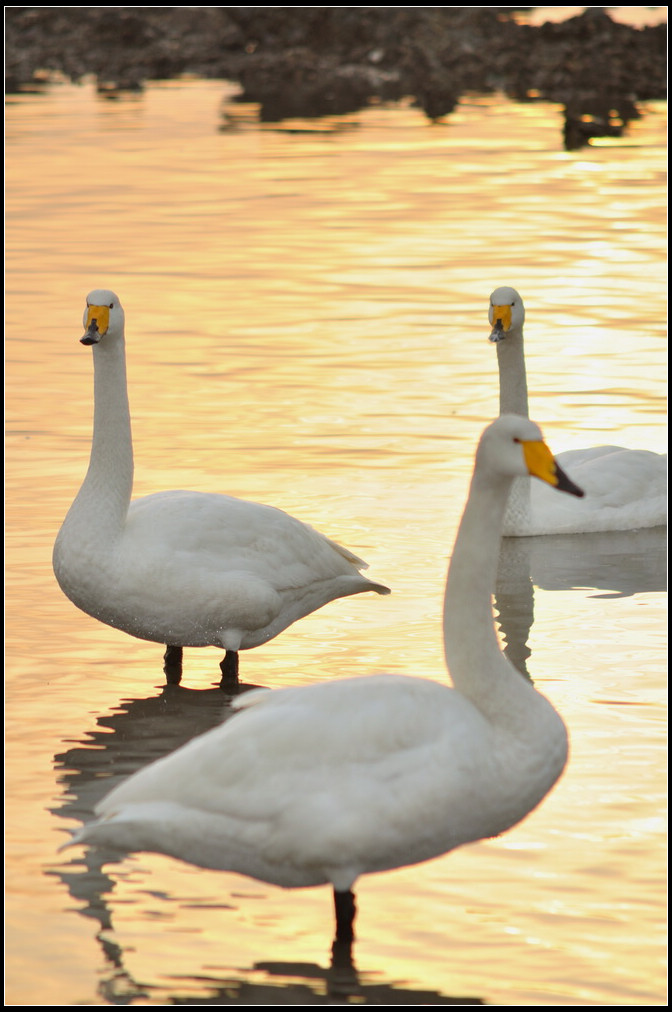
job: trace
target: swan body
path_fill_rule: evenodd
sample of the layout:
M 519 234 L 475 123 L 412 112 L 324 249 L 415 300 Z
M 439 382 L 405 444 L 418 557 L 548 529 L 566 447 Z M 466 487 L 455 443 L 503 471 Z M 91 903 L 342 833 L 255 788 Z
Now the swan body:
M 532 472 L 567 492 L 582 494 L 555 465 L 535 423 L 508 415 L 488 426 L 480 442 L 471 488 L 450 564 L 444 607 L 445 656 L 454 687 L 419 678 L 386 674 L 337 680 L 295 688 L 252 691 L 235 700 L 236 713 L 227 721 L 130 777 L 96 805 L 96 820 L 81 827 L 67 845 L 87 843 L 125 851 L 150 851 L 168 854 L 199 866 L 232 871 L 290 889 L 332 883 L 336 904 L 338 941 L 352 941 L 353 885 L 360 875 L 410 865 L 441 855 L 465 843 L 500 834 L 524 818 L 546 796 L 566 765 L 567 731 L 555 708 L 502 655 L 494 629 L 491 596 L 494 588 L 502 520 L 512 479 Z
M 99 289 L 88 295 L 83 343 L 93 345 L 95 385 L 94 431 L 89 470 L 57 536 L 53 553 L 53 567 L 59 585 L 70 600 L 89 615 L 139 638 L 166 644 L 170 652 L 186 647 L 217 646 L 237 662 L 237 652 L 268 642 L 289 625 L 335 598 L 371 591 L 387 595 L 389 589 L 361 575 L 365 562 L 306 524 L 273 507 L 218 494 L 178 490 L 157 493 L 132 501 L 133 455 L 125 368 L 124 313 L 115 293 Z
M 503 529 L 504 535 L 515 536 L 582 533 L 630 530 L 664 525 L 667 521 L 667 455 L 609 445 L 577 450 L 570 450 L 556 455 L 556 459 L 586 492 L 584 500 L 556 497 L 548 487 L 522 479 L 514 483 Z M 496 343 L 500 381 L 500 414 L 513 413 L 528 417 L 528 395 L 523 340 L 524 306 L 520 294 L 511 287 L 499 287 L 490 296 L 489 321 L 493 328 L 489 339 Z

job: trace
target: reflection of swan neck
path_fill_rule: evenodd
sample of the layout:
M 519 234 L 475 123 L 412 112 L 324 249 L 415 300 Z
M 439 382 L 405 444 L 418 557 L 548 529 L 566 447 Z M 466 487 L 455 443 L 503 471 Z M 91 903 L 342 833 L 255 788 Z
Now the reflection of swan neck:
M 497 352 L 500 381 L 500 414 L 516 414 L 525 417 L 529 417 L 528 396 L 522 327 L 507 333 L 506 337 L 497 343 Z
M 90 461 L 85 479 L 72 507 L 81 515 L 86 511 L 87 522 L 96 527 L 108 524 L 120 531 L 125 521 L 131 496 L 133 480 L 133 455 L 131 429 L 126 377 L 125 354 L 123 337 L 105 336 L 99 344 L 93 347 L 94 367 L 94 425 Z
M 503 642 L 505 655 L 523 675 L 529 677 L 527 662 L 531 655 L 528 641 L 534 618 L 534 589 L 531 577 L 530 555 L 533 539 L 524 537 L 503 538 L 501 542 L 494 603 L 499 627 Z

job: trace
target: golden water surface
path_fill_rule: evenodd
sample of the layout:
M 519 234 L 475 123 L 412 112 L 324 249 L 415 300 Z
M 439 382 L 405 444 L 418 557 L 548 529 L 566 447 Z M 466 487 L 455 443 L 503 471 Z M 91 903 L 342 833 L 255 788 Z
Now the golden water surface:
M 118 291 L 126 309 L 129 382 L 136 460 L 136 496 L 172 487 L 219 491 L 278 505 L 360 553 L 394 594 L 341 599 L 298 623 L 266 646 L 240 655 L 242 682 L 274 687 L 386 670 L 444 679 L 440 616 L 446 564 L 462 509 L 478 434 L 498 411 L 496 356 L 488 337 L 487 300 L 493 287 L 511 283 L 526 299 L 531 412 L 555 451 L 603 442 L 666 450 L 665 105 L 653 104 L 622 140 L 564 153 L 559 108 L 546 104 L 515 105 L 497 97 L 466 99 L 444 125 L 430 125 L 411 107 L 377 108 L 332 120 L 259 128 L 252 109 L 230 102 L 234 89 L 221 81 L 152 84 L 142 95 L 103 100 L 88 83 L 10 99 L 7 114 L 7 843 L 7 998 L 9 1004 L 319 1004 L 330 1001 L 331 900 L 327 888 L 293 892 L 145 854 L 103 867 L 85 850 L 56 851 L 112 782 L 222 719 L 227 701 L 215 686 L 220 657 L 215 650 L 186 650 L 183 686 L 164 692 L 160 647 L 107 628 L 75 609 L 56 586 L 49 561 L 53 539 L 85 473 L 91 436 L 92 352 L 79 343 L 85 295 L 98 286 Z M 505 636 L 528 657 L 527 669 L 570 727 L 573 754 L 561 782 L 535 813 L 503 838 L 473 845 L 425 865 L 362 879 L 358 884 L 357 999 L 386 1004 L 447 1004 L 456 999 L 506 1005 L 664 1005 L 664 849 L 665 537 L 658 531 L 528 541 L 524 552 L 509 559 L 512 586 L 534 586 L 534 612 L 512 617 Z

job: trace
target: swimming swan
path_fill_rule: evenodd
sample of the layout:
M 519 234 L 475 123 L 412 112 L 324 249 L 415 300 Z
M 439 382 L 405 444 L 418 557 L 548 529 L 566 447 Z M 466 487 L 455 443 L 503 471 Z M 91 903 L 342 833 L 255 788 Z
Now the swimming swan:
M 667 455 L 609 445 L 582 450 L 571 450 L 558 454 L 556 458 L 563 468 L 569 471 L 586 493 L 584 501 L 554 497 L 548 488 L 525 479 L 515 483 L 503 528 L 504 535 L 516 536 L 629 530 L 664 525 L 667 521 Z M 513 413 L 528 417 L 528 395 L 523 342 L 524 304 L 518 292 L 511 287 L 499 287 L 490 296 L 489 319 L 492 329 L 490 340 L 496 343 L 500 381 L 500 414 Z
M 82 344 L 94 346 L 94 427 L 89 470 L 54 543 L 53 566 L 58 583 L 68 598 L 87 614 L 139 638 L 166 644 L 165 669 L 167 681 L 180 682 L 182 647 L 217 646 L 227 651 L 221 665 L 222 685 L 238 677 L 238 652 L 268 642 L 294 622 L 335 599 L 368 591 L 387 594 L 389 589 L 360 575 L 367 563 L 304 523 L 275 508 L 219 494 L 184 491 L 162 492 L 131 501 L 133 477 L 133 452 L 125 367 L 124 314 L 118 297 L 112 291 L 96 290 L 87 296 Z
M 334 680 L 295 688 L 250 691 L 233 703 L 240 712 L 168 756 L 145 767 L 114 789 L 95 808 L 97 819 L 81 827 L 64 847 L 85 843 L 125 852 L 161 852 L 202 867 L 232 871 L 285 888 L 333 885 L 336 916 L 336 945 L 350 947 L 354 936 L 354 884 L 359 875 L 420 863 L 469 842 L 500 834 L 520 821 L 540 803 L 563 771 L 567 756 L 567 733 L 561 717 L 501 653 L 494 627 L 491 598 L 495 583 L 502 518 L 514 476 L 533 474 L 564 492 L 583 494 L 556 465 L 536 425 L 527 419 L 505 415 L 490 425 L 480 439 L 470 491 L 449 567 L 444 606 L 445 656 L 454 687 L 416 677 L 386 674 Z

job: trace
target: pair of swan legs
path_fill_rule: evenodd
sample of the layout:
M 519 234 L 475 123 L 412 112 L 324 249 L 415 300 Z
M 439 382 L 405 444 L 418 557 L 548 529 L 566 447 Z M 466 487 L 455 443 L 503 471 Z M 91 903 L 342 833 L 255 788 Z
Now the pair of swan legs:
M 167 684 L 179 684 L 182 676 L 182 664 L 183 648 L 179 646 L 173 646 L 167 645 L 164 657 L 164 671 Z M 239 664 L 238 651 L 226 651 L 224 659 L 220 664 L 221 675 L 220 688 L 225 689 L 238 684 L 238 670 Z

